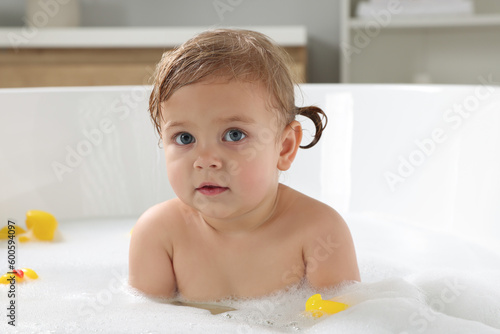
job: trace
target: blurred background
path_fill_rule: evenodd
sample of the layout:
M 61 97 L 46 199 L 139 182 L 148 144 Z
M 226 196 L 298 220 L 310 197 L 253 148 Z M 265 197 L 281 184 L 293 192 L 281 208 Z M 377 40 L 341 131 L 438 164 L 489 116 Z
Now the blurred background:
M 384 215 L 462 231 L 462 235 L 491 237 L 498 245 L 500 186 L 498 150 L 500 121 L 500 0 L 89 0 L 0 0 L 0 88 L 84 86 L 80 89 L 0 89 L 0 185 L 0 218 L 21 217 L 25 211 L 35 208 L 51 211 L 63 218 L 135 215 L 158 201 L 173 196 L 164 172 L 164 159 L 146 112 L 150 86 L 151 75 L 163 52 L 183 43 L 198 32 L 214 27 L 243 27 L 263 32 L 285 48 L 293 59 L 293 70 L 301 83 L 378 83 L 415 85 L 304 85 L 304 105 L 315 104 L 329 112 L 330 122 L 320 145 L 302 152 L 286 182 L 311 196 L 327 200 L 342 212 L 378 212 Z M 311 166 L 318 166 L 320 173 L 310 173 Z M 446 84 L 455 86 L 421 85 L 416 84 Z M 447 141 L 435 134 L 444 133 Z
M 224 26 L 251 28 L 266 33 L 289 51 L 294 60 L 294 69 L 300 82 L 321 83 L 411 83 L 480 84 L 478 77 L 500 78 L 500 1 L 493 0 L 291 0 L 6 0 L 0 0 L 0 87 L 13 87 L 144 84 L 162 53 L 204 29 Z

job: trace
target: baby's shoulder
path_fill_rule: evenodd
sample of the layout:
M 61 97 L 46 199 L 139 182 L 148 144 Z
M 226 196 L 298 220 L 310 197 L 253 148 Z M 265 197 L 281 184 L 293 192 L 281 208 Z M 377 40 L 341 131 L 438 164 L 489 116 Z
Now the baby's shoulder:
M 155 235 L 159 237 L 163 236 L 165 233 L 172 234 L 181 225 L 182 217 L 182 203 L 176 198 L 155 205 L 146 210 L 139 218 L 134 228 L 133 233 L 142 233 L 150 235 Z
M 296 219 L 301 229 L 303 229 L 305 233 L 313 235 L 320 235 L 323 233 L 345 233 L 347 226 L 341 215 L 333 208 L 326 204 L 290 188 L 288 188 L 292 204 L 289 206 L 290 210 L 289 214 Z

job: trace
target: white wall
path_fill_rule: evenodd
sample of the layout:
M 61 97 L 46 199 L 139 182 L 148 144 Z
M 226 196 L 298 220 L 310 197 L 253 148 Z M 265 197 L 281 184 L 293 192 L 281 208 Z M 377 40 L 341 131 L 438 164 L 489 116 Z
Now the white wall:
M 325 0 L 187 0 L 81 0 L 82 10 L 82 26 L 89 26 L 238 26 L 261 25 L 305 25 L 308 31 L 309 63 L 308 71 L 310 83 L 339 82 L 339 1 Z M 24 1 L 14 0 L 0 0 L 0 26 L 23 26 Z M 225 7 L 226 11 L 216 9 L 217 4 L 219 9 Z M 57 0 L 40 0 L 44 1 L 59 1 Z

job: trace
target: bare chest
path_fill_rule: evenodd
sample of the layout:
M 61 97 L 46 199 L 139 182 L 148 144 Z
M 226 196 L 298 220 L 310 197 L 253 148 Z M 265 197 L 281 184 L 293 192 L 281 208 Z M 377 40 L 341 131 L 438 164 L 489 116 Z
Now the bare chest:
M 270 242 L 255 239 L 225 242 L 218 240 L 188 239 L 174 250 L 173 263 L 177 284 L 178 291 L 186 298 L 194 300 L 214 300 L 229 297 L 258 297 L 300 282 L 304 275 L 305 269 L 302 257 L 302 248 L 290 240 L 282 240 Z

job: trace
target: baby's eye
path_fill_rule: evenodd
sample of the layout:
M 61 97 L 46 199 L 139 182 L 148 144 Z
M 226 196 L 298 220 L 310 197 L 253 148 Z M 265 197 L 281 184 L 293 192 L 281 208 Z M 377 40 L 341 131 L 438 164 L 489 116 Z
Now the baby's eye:
M 182 145 L 187 145 L 192 143 L 196 140 L 195 139 L 191 134 L 187 133 L 183 132 L 185 133 L 181 133 L 175 136 L 175 140 L 177 144 Z
M 247 136 L 241 131 L 236 129 L 232 129 L 232 130 L 227 131 L 224 136 L 224 140 L 227 141 L 239 141 L 245 138 Z

